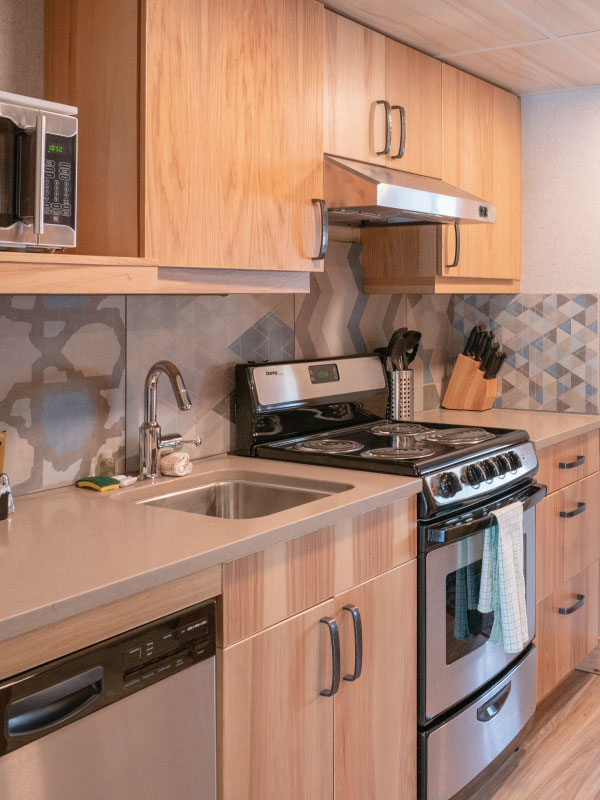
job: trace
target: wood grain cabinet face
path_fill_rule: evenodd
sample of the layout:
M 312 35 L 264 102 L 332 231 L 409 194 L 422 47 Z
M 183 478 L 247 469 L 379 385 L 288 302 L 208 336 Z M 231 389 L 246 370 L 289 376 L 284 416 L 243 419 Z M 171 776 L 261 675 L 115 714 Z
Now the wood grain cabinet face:
M 548 496 L 538 507 L 536 526 L 536 597 L 538 601 L 546 597 L 559 585 L 575 576 L 599 558 L 600 532 L 598 525 L 598 517 L 600 502 L 600 473 L 596 473 Z
M 328 688 L 331 680 L 331 653 L 327 629 L 319 619 L 333 616 L 334 604 L 331 600 L 219 652 L 221 678 L 218 693 L 221 715 L 218 731 L 220 757 L 218 761 L 220 792 L 220 800 L 265 800 L 270 797 L 285 800 L 333 800 L 334 744 L 334 698 L 320 695 L 320 690 Z
M 49 0 L 46 24 L 46 93 L 56 99 L 78 105 L 82 136 L 79 157 L 82 170 L 79 183 L 80 251 L 98 255 L 140 255 L 162 265 L 222 269 L 312 271 L 322 269 L 322 261 L 316 261 L 322 224 L 313 198 L 322 198 L 322 70 L 323 6 L 314 0 L 155 0 L 111 2 L 113 12 L 95 0 Z
M 335 614 L 340 626 L 342 661 L 342 675 L 352 675 L 354 671 L 354 633 L 351 613 L 343 607 L 349 604 L 359 609 L 362 623 L 362 673 L 356 681 L 342 680 L 339 691 L 335 698 L 335 796 L 347 800 L 364 800 L 368 798 L 416 798 L 416 559 L 335 597 Z
M 441 177 L 441 62 L 336 14 L 326 10 L 324 48 L 324 152 L 336 155 L 434 177 Z M 389 154 L 385 155 L 387 124 L 383 99 L 390 105 L 391 139 L 389 143 Z M 399 156 L 404 128 L 404 155 Z
M 598 643 L 598 589 L 599 577 L 598 562 L 596 561 L 580 573 L 556 588 L 554 592 L 536 605 L 536 643 L 538 651 L 537 660 L 537 696 L 538 702 L 550 692 Z M 569 610 L 574 609 L 569 613 L 561 613 L 558 609 Z
M 571 438 L 552 446 L 543 449 L 538 453 L 539 469 L 537 480 L 548 487 L 548 492 L 552 493 L 599 470 L 600 448 L 600 435 L 597 430 L 592 432 Z

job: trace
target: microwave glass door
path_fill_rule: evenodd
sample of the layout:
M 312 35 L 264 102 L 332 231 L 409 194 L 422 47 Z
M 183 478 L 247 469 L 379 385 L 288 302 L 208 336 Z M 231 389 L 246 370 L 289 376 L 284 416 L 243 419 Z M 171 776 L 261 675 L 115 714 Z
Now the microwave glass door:
M 16 186 L 16 137 L 17 127 L 9 118 L 0 118 L 0 228 L 10 227 L 16 221 L 15 212 Z

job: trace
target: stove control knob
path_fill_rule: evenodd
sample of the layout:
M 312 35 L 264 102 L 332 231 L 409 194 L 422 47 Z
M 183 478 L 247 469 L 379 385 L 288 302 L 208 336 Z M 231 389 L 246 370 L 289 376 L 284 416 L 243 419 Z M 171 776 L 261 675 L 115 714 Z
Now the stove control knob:
M 498 468 L 494 461 L 489 459 L 482 461 L 479 465 L 483 471 L 485 475 L 486 480 L 491 480 L 499 475 Z
M 508 472 L 511 470 L 511 465 L 506 455 L 500 454 L 494 458 L 500 476 L 504 476 Z
M 521 459 L 518 454 L 514 451 L 510 451 L 506 456 L 509 462 L 511 469 L 511 471 L 515 471 L 519 469 L 522 465 Z
M 457 494 L 462 488 L 460 481 L 456 474 L 452 472 L 441 473 L 439 479 L 438 490 L 440 495 L 445 498 L 450 498 Z
M 478 486 L 485 481 L 486 477 L 484 472 L 482 468 L 479 464 L 471 464 L 467 466 L 465 473 L 467 481 L 471 486 Z

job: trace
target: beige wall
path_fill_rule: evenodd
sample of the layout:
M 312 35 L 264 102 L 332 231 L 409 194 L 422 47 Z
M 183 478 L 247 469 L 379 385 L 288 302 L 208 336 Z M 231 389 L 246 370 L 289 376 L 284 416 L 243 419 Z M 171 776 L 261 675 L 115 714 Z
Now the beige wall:
M 36 97 L 43 97 L 43 0 L 0 0 L 0 90 Z
M 600 87 L 523 97 L 522 103 L 523 121 L 523 175 L 522 294 L 600 292 Z

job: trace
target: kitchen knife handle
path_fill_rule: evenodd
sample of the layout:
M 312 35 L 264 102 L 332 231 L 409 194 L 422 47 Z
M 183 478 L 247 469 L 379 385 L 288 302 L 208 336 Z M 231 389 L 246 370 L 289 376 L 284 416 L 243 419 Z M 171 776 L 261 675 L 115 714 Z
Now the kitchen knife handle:
M 463 353 L 463 355 L 468 356 L 473 356 L 474 345 L 478 337 L 478 330 L 476 326 L 472 328 L 472 329 L 468 337 Z
M 403 157 L 405 153 L 406 135 L 406 114 L 404 106 L 392 106 L 391 110 L 398 110 L 400 115 L 400 142 L 398 151 L 396 155 L 392 156 L 392 159 L 399 159 Z
M 328 209 L 325 200 L 321 199 L 314 199 L 311 201 L 319 206 L 321 217 L 321 231 L 319 252 L 315 258 L 316 260 L 320 260 L 324 258 L 327 252 L 328 246 Z
M 340 645 L 338 625 L 335 619 L 326 616 L 321 618 L 320 622 L 328 626 L 330 636 L 332 656 L 332 679 L 330 688 L 321 690 L 320 695 L 328 697 L 335 695 L 339 688 L 340 680 Z
M 384 106 L 386 118 L 386 143 L 384 149 L 375 153 L 378 155 L 388 155 L 391 149 L 392 126 L 391 106 L 387 100 L 377 100 L 375 104 L 383 104 Z
M 454 268 L 458 266 L 460 258 L 460 231 L 459 222 L 455 221 L 454 225 L 455 235 L 455 254 L 454 261 L 450 264 L 447 265 L 447 268 Z

